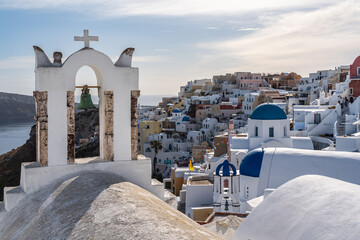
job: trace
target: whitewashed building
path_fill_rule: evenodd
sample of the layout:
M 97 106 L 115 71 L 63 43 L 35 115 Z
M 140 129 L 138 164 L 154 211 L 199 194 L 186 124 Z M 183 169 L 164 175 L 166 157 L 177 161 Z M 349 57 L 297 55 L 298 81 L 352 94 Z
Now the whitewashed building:
M 290 121 L 287 117 L 283 109 L 274 104 L 266 103 L 258 106 L 253 112 L 248 120 L 248 131 L 247 135 L 233 136 L 230 139 L 230 150 L 236 152 L 242 150 L 251 150 L 261 146 L 266 147 L 284 147 L 306 149 L 313 149 L 312 142 L 309 137 L 294 137 L 290 136 Z

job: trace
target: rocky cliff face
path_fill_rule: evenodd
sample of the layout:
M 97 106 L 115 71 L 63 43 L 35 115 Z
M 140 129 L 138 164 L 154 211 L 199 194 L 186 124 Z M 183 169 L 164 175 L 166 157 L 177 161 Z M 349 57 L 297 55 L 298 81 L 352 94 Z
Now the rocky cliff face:
M 0 124 L 4 124 L 18 122 L 29 122 L 34 121 L 35 107 L 35 101 L 33 97 L 24 95 L 7 93 L 0 92 L 0 112 L 2 113 L 0 116 Z
M 77 112 L 75 118 L 75 141 L 80 141 L 78 140 L 86 138 L 89 136 L 94 134 L 94 133 L 97 129 L 99 125 L 99 113 L 97 108 L 95 109 L 90 109 L 86 111 Z
M 31 129 L 29 138 L 25 144 L 20 147 L 2 155 L 0 155 L 0 201 L 3 201 L 3 188 L 7 186 L 16 186 L 20 184 L 20 180 L 21 164 L 23 162 L 31 162 L 36 161 L 36 153 L 35 124 Z
M 0 156 L 0 201 L 4 200 L 3 199 L 3 188 L 7 186 L 16 186 L 20 184 L 20 180 L 21 162 L 31 162 L 36 161 L 36 149 L 35 124 L 30 131 L 29 138 L 25 144 L 11 151 Z M 84 139 L 92 136 L 97 129 L 99 124 L 98 109 L 92 109 L 85 111 L 76 113 L 75 121 L 76 140 Z M 95 140 L 84 146 L 80 148 L 76 151 L 76 157 L 79 158 L 97 156 L 99 156 L 99 141 Z
M 76 113 L 75 120 L 75 142 L 79 142 L 81 138 L 84 139 L 88 138 L 98 132 L 99 124 L 99 112 L 97 108 L 93 109 Z M 77 149 L 75 155 L 76 158 L 82 158 L 86 157 L 99 156 L 99 142 L 98 138 L 94 138 L 94 140 L 89 142 L 85 145 Z

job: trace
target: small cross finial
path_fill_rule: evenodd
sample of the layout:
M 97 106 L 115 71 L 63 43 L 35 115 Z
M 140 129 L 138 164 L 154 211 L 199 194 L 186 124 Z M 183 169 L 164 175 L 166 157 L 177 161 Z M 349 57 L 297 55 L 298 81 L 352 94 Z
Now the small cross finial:
M 89 31 L 86 29 L 84 29 L 84 36 L 80 37 L 82 36 L 74 36 L 74 41 L 84 41 L 84 48 L 88 48 L 90 47 L 89 44 L 90 46 L 90 41 L 98 41 L 98 36 L 89 36 Z
M 260 144 L 262 151 L 263 151 L 265 147 L 265 143 L 262 141 Z

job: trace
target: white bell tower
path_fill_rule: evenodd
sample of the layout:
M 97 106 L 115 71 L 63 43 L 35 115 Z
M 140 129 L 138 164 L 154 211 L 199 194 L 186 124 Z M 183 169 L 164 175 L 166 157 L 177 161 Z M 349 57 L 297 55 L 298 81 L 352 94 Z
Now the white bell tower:
M 216 173 L 214 177 L 213 208 L 213 212 L 232 213 L 240 213 L 240 177 L 234 165 L 227 160 L 217 166 Z

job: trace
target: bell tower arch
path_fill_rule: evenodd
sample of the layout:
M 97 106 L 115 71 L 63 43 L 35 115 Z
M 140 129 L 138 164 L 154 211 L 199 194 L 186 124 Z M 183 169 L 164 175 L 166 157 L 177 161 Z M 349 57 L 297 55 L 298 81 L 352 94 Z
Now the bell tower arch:
M 131 61 L 134 48 L 126 48 L 115 63 L 106 55 L 89 47 L 89 41 L 85 47 L 71 55 L 62 63 L 62 53 L 54 53 L 54 62 L 51 62 L 45 53 L 41 48 L 34 46 L 35 56 L 35 90 L 34 95 L 37 105 L 37 161 L 44 166 L 66 165 L 73 162 L 74 156 L 74 147 L 75 119 L 74 93 L 76 88 L 76 74 L 81 67 L 88 66 L 95 72 L 99 94 L 99 115 L 100 157 L 106 161 L 119 161 L 137 159 L 136 139 L 137 131 L 136 127 L 137 117 L 136 106 L 139 95 L 138 84 L 138 68 L 131 67 Z M 84 41 L 87 41 L 84 33 Z

